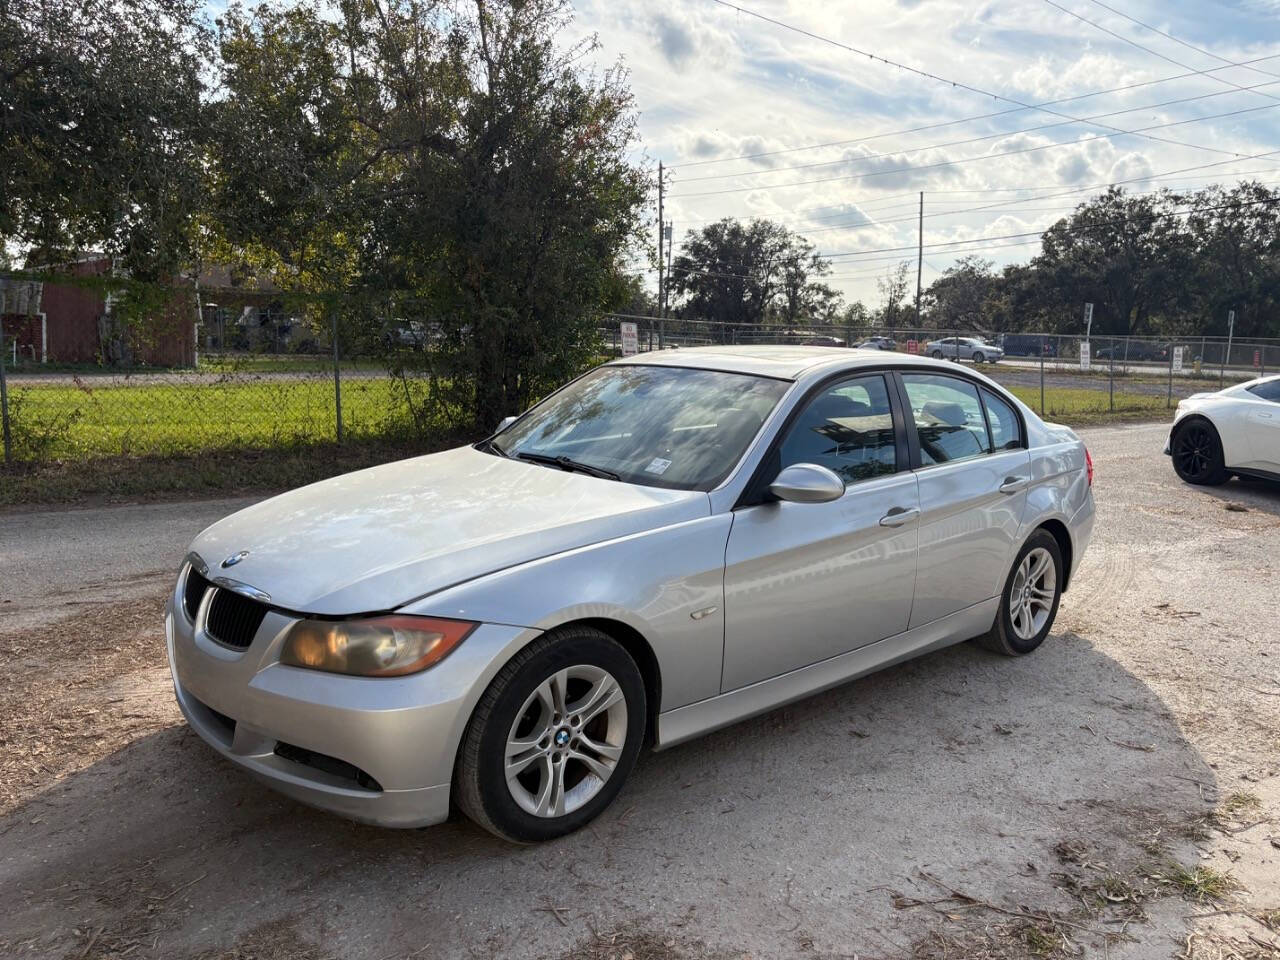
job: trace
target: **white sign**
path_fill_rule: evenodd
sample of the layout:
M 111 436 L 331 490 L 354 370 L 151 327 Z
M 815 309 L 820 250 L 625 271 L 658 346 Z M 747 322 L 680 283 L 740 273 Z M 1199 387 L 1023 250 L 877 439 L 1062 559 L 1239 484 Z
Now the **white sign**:
M 1181 373 L 1183 369 L 1183 352 L 1184 348 L 1180 346 L 1173 347 L 1172 362 L 1172 371 L 1175 373 Z
M 1079 351 L 1080 365 L 1080 369 L 1086 371 L 1090 370 L 1091 354 L 1090 342 L 1086 340 L 1081 342 Z
M 620 331 L 622 350 L 622 355 L 627 356 L 636 355 L 639 351 L 638 338 L 638 328 L 636 322 L 620 322 Z

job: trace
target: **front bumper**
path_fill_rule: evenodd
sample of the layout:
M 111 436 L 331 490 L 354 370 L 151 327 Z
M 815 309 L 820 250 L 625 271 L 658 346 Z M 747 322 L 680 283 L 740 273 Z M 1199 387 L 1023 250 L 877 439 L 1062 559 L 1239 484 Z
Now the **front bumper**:
M 177 701 L 191 728 L 220 754 L 284 794 L 302 802 L 362 822 L 391 827 L 416 827 L 442 822 L 449 814 L 450 781 L 457 748 L 477 699 L 509 655 L 539 632 L 508 625 L 482 624 L 444 662 L 421 674 L 392 678 L 351 677 L 283 665 L 278 662 L 283 635 L 296 618 L 280 611 L 269 611 L 247 649 L 235 650 L 212 640 L 202 628 L 208 597 L 193 620 L 181 603 L 186 566 L 166 609 L 167 650 Z

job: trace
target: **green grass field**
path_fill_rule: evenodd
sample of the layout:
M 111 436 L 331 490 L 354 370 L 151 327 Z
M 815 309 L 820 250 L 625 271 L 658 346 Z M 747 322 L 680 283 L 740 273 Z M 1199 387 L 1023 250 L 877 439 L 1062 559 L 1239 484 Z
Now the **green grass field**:
M 182 455 L 227 448 L 269 449 L 329 442 L 336 440 L 336 414 L 332 379 L 319 376 L 277 380 L 171 383 L 104 386 L 86 382 L 84 386 L 16 385 L 10 396 L 12 426 L 19 459 L 61 460 L 132 455 Z M 346 436 L 382 436 L 408 427 L 411 417 L 400 383 L 386 377 L 345 380 L 342 385 L 342 414 Z

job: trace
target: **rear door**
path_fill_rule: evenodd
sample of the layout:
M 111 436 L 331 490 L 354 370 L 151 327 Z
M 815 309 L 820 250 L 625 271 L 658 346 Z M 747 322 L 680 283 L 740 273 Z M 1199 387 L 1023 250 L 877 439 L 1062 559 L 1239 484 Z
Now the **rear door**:
M 751 497 L 736 510 L 726 550 L 725 583 L 725 646 L 722 689 L 728 691 L 797 669 L 905 631 L 909 621 L 915 582 L 918 504 L 916 477 L 910 468 L 905 421 L 894 402 L 897 390 L 892 374 L 876 373 L 845 377 L 818 387 L 784 428 L 763 469 L 766 485 L 782 468 L 799 462 L 825 465 L 843 478 L 847 489 L 840 499 L 826 503 L 780 502 Z
M 993 392 L 966 378 L 945 374 L 902 371 L 899 381 L 907 414 L 912 455 L 919 487 L 921 513 L 916 585 L 910 623 L 913 629 L 998 595 L 1012 562 L 1031 477 L 1029 452 L 1021 419 L 1011 405 Z

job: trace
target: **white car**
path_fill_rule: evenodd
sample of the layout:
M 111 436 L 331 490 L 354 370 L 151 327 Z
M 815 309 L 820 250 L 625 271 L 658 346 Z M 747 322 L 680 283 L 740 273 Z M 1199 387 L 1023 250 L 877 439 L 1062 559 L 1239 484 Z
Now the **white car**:
M 975 363 L 996 362 L 1003 358 L 1004 352 L 999 346 L 975 337 L 950 337 L 929 342 L 925 347 L 925 352 L 934 359 L 970 360 Z
M 1186 482 L 1203 485 L 1219 485 L 1234 475 L 1280 480 L 1280 376 L 1270 376 L 1254 380 L 1216 392 L 1195 394 L 1179 403 L 1165 452 L 1172 457 L 1175 472 Z

